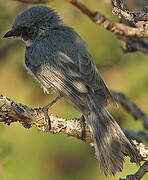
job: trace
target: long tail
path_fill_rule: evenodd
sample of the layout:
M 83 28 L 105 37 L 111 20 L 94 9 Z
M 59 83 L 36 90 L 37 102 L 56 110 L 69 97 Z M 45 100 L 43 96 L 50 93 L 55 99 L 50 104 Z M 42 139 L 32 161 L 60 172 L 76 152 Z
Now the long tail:
M 130 143 L 117 123 L 105 108 L 103 105 L 100 105 L 99 110 L 94 104 L 92 107 L 92 101 L 91 104 L 91 111 L 90 115 L 86 117 L 86 120 L 92 130 L 94 138 L 95 152 L 100 165 L 100 167 L 104 172 L 106 176 L 108 174 L 115 175 L 116 172 L 121 171 L 122 171 L 124 159 L 127 154 L 135 163 L 139 164 L 141 157 L 138 152 L 136 148 Z

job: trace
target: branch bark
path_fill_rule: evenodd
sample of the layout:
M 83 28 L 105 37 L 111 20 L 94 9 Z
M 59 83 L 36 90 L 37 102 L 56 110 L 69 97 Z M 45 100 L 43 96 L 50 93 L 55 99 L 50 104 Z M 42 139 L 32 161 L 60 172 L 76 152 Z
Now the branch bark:
M 51 127 L 50 132 L 48 128 L 49 126 L 49 122 L 46 122 L 45 114 L 44 113 L 42 109 L 43 108 L 36 108 L 34 109 L 22 104 L 18 103 L 17 103 L 6 97 L 0 94 L 0 122 L 4 122 L 5 124 L 9 125 L 13 122 L 18 122 L 22 124 L 25 128 L 29 128 L 33 125 L 35 125 L 38 129 L 39 130 L 45 132 L 49 132 L 54 134 L 58 134 L 61 132 L 68 135 L 68 136 L 72 136 L 78 139 L 81 139 L 81 131 L 82 133 L 81 123 L 77 120 L 79 119 L 71 120 L 66 120 L 61 118 L 55 117 L 57 116 L 51 115 L 49 116 L 51 121 Z M 86 137 L 84 141 L 84 142 L 93 143 L 93 139 L 92 136 L 91 131 L 87 125 L 86 126 Z
M 120 18 L 124 18 L 126 20 L 134 22 L 143 21 L 148 21 L 148 13 L 146 8 L 144 12 L 130 12 L 127 7 L 124 3 L 123 0 L 112 0 L 112 3 L 114 7 L 112 13 L 113 11 L 113 14 L 118 16 Z

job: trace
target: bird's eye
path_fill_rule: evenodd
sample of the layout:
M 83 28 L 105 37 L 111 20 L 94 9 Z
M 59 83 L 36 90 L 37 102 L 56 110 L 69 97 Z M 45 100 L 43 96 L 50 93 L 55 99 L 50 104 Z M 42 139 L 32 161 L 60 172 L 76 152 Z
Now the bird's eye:
M 20 29 L 20 33 L 23 39 L 25 40 L 30 39 L 34 39 L 35 35 L 36 37 L 36 32 L 34 28 L 27 27 L 23 27 Z
M 32 27 L 31 27 L 21 26 L 23 27 L 19 27 L 18 30 L 18 36 L 21 36 L 25 41 L 29 39 L 31 40 L 35 39 L 36 36 L 38 31 L 37 32 L 37 27 L 36 26 Z
M 23 27 L 22 30 L 23 34 L 27 35 L 28 34 L 33 34 L 34 33 L 33 29 L 32 29 L 28 27 Z

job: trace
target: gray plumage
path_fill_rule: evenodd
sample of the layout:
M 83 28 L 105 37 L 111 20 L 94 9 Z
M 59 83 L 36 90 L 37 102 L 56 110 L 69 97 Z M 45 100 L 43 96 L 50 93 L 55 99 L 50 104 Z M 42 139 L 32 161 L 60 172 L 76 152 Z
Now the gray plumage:
M 13 24 L 11 32 L 5 36 L 9 37 L 11 33 L 15 36 L 21 37 L 26 42 L 25 63 L 27 68 L 48 92 L 51 86 L 57 93 L 63 96 L 71 102 L 75 107 L 79 111 L 83 114 L 92 131 L 94 138 L 96 156 L 99 161 L 100 166 L 104 173 L 113 175 L 117 172 L 122 170 L 123 166 L 124 158 L 127 155 L 131 157 L 137 164 L 139 161 L 139 156 L 135 148 L 128 140 L 117 123 L 105 108 L 107 104 L 115 103 L 112 95 L 106 86 L 99 73 L 89 53 L 86 48 L 85 43 L 77 33 L 71 28 L 63 24 L 62 20 L 59 17 L 53 10 L 47 7 L 37 6 L 26 10 L 17 16 Z

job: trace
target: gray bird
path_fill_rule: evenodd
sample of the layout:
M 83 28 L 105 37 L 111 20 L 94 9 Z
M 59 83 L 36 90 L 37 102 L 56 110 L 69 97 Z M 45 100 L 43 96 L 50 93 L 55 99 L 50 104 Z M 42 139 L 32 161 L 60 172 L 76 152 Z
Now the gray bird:
M 25 62 L 26 67 L 42 86 L 47 93 L 51 87 L 53 89 L 60 95 L 55 101 L 57 101 L 60 97 L 64 97 L 73 104 L 76 109 L 83 114 L 84 118 L 91 129 L 94 137 L 95 153 L 99 161 L 100 167 L 106 175 L 108 174 L 115 175 L 115 173 L 122 170 L 125 156 L 129 155 L 134 162 L 139 163 L 139 155 L 135 147 L 129 141 L 124 134 L 119 126 L 106 109 L 105 106 L 109 104 L 115 103 L 113 96 L 102 79 L 95 65 L 91 56 L 87 50 L 84 42 L 81 38 L 72 28 L 65 25 L 55 11 L 50 8 L 42 6 L 37 6 L 26 10 L 17 16 L 14 22 L 11 30 L 4 35 L 4 38 L 14 36 L 21 38 L 26 43 Z M 48 109 L 49 105 L 45 108 Z

